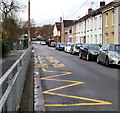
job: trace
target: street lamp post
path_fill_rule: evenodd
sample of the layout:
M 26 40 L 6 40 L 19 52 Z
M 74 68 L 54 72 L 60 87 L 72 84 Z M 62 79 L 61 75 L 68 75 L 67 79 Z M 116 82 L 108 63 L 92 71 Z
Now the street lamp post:
M 30 0 L 28 0 L 28 48 L 30 44 Z

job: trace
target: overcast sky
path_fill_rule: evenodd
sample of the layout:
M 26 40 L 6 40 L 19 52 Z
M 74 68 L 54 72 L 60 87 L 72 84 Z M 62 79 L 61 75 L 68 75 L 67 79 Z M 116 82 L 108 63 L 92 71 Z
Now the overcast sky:
M 36 26 L 41 26 L 49 24 L 55 24 L 53 23 L 58 22 L 60 21 L 60 17 L 64 17 L 64 19 L 75 20 L 76 20 L 81 17 L 82 17 L 87 14 L 87 9 L 91 7 L 94 9 L 98 9 L 99 8 L 99 4 L 101 0 L 30 0 L 31 4 L 31 19 L 34 19 Z M 21 17 L 23 20 L 27 20 L 28 16 L 26 15 L 28 14 L 27 11 L 27 6 L 25 10 L 23 10 L 25 11 L 20 13 Z M 28 0 L 21 0 L 20 3 L 25 5 L 28 6 Z M 114 0 L 105 0 L 106 4 L 107 4 L 112 1 Z

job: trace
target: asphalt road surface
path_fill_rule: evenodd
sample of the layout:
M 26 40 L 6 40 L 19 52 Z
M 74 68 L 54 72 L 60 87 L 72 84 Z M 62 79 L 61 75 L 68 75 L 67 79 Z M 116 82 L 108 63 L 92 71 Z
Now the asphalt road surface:
M 106 67 L 103 65 L 98 64 L 94 61 L 88 61 L 80 59 L 77 55 L 71 55 L 62 51 L 55 50 L 54 48 L 48 47 L 46 45 L 42 45 L 34 44 L 34 49 L 37 56 L 39 72 L 40 72 L 40 76 L 42 84 L 43 94 L 44 98 L 44 102 L 46 111 L 118 111 L 118 74 L 120 73 L 120 69 L 115 67 Z

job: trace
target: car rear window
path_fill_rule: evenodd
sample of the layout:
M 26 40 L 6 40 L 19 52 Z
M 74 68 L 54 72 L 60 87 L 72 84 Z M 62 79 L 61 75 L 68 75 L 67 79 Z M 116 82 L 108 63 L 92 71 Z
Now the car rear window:
M 120 52 L 120 45 L 110 45 L 109 50 L 112 51 L 116 51 Z
M 92 44 L 88 45 L 88 48 L 94 50 L 99 50 L 100 48 L 100 46 L 95 44 Z
M 82 45 L 80 44 L 76 44 L 77 47 L 80 47 Z
M 116 45 L 115 49 L 117 49 L 115 50 L 120 52 L 120 45 Z

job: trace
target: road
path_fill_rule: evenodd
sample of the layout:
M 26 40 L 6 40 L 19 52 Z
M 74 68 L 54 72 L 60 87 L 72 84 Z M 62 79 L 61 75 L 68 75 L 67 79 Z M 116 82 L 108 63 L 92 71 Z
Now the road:
M 35 54 L 37 55 L 38 65 L 42 85 L 44 100 L 45 107 L 46 111 L 117 111 L 118 109 L 118 74 L 120 70 L 119 68 L 111 67 L 106 67 L 103 65 L 98 64 L 94 61 L 88 61 L 80 59 L 79 59 L 77 55 L 71 55 L 62 51 L 54 50 L 56 49 L 48 47 L 45 45 L 41 45 L 35 44 L 34 46 Z

